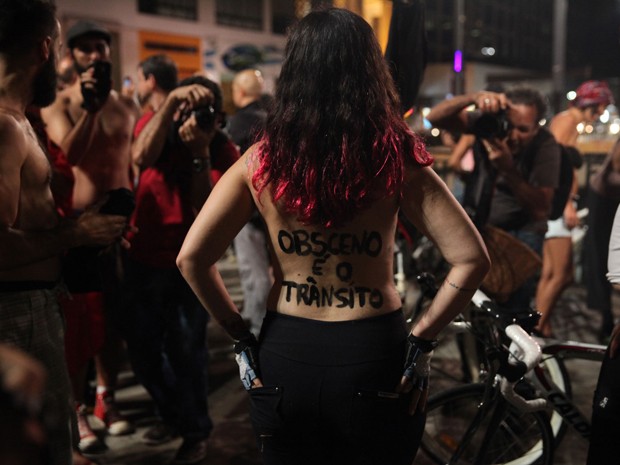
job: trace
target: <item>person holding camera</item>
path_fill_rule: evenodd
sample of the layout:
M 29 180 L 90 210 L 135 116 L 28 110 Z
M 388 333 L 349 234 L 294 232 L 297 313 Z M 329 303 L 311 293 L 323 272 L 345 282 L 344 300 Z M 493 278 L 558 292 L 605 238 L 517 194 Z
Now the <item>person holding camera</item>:
M 177 67 L 167 55 L 155 55 L 144 60 L 138 67 L 137 91 L 141 104 L 150 108 L 137 123 L 132 151 L 133 160 L 140 174 L 136 190 L 137 206 L 131 222 L 139 229 L 128 255 L 124 288 L 125 315 L 124 334 L 134 371 L 156 403 L 160 419 L 146 431 L 142 440 L 153 445 L 164 443 L 180 435 L 184 440 L 174 459 L 175 464 L 197 463 L 207 455 L 208 438 L 213 427 L 207 404 L 208 385 L 206 331 L 208 315 L 196 298 L 176 267 L 175 260 L 186 234 L 214 184 L 239 157 L 237 149 L 221 130 L 223 119 L 221 90 L 215 83 L 201 76 L 190 77 L 177 85 Z
M 112 90 L 110 54 L 111 36 L 108 30 L 96 23 L 88 21 L 78 21 L 66 32 L 66 42 L 79 77 L 75 83 L 59 92 L 53 104 L 41 112 L 49 138 L 65 153 L 74 173 L 73 208 L 76 216 L 90 206 L 108 197 L 112 191 L 116 191 L 109 200 L 116 204 L 109 206 L 124 216 L 132 209 L 130 163 L 132 131 L 138 116 L 138 109 L 134 102 Z M 102 252 L 83 249 L 73 251 L 65 257 L 64 270 L 65 281 L 73 298 L 64 300 L 62 305 L 67 319 L 67 351 L 79 351 L 92 344 L 97 375 L 97 389 L 94 415 L 105 423 L 109 435 L 129 434 L 134 428 L 118 409 L 114 399 L 114 391 L 123 358 L 123 344 L 112 321 L 115 317 L 118 294 L 118 261 L 121 253 L 117 247 Z M 80 366 L 73 370 L 72 380 L 77 406 L 81 450 L 90 452 L 101 451 L 104 446 L 89 426 L 84 400 L 87 366 L 87 361 L 80 356 Z
M 539 124 L 548 109 L 543 97 L 534 87 L 518 86 L 501 93 L 482 91 L 453 97 L 440 103 L 432 108 L 427 118 L 434 126 L 450 130 L 475 134 L 474 153 L 479 178 L 469 189 L 471 196 L 465 195 L 469 204 L 463 205 L 479 228 L 489 224 L 507 232 L 540 255 L 555 191 L 559 184 L 560 162 L 560 148 L 551 133 Z M 535 292 L 536 281 L 532 277 L 509 296 L 505 306 L 516 309 L 528 309 Z M 475 111 L 468 111 L 469 106 L 475 106 Z

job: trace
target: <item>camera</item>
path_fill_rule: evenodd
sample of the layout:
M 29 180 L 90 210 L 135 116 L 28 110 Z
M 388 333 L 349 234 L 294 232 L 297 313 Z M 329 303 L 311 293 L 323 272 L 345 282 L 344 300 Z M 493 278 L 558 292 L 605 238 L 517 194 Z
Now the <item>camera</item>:
M 106 101 L 110 92 L 112 87 L 111 70 L 111 64 L 105 61 L 97 60 L 88 66 L 88 69 L 93 69 L 93 76 L 96 81 L 95 87 L 85 86 L 82 82 L 81 89 L 84 101 L 81 106 L 88 111 L 94 112 L 100 109 Z
M 214 126 L 216 118 L 216 113 L 214 107 L 211 105 L 203 107 L 199 107 L 192 112 L 194 115 L 198 125 L 202 130 L 208 130 Z
M 216 118 L 216 111 L 212 105 L 208 105 L 192 109 L 188 109 L 182 112 L 176 123 L 176 131 L 194 114 L 198 127 L 204 131 L 211 129 L 214 126 Z
M 203 106 L 193 109 L 186 109 L 181 113 L 179 117 L 172 126 L 172 131 L 171 135 L 173 140 L 180 143 L 178 132 L 182 125 L 194 114 L 198 126 L 202 131 L 207 131 L 214 127 L 217 117 L 217 113 L 212 105 L 206 105 L 208 106 Z
M 503 139 L 507 137 L 511 126 L 506 113 L 503 109 L 502 111 L 495 113 L 489 113 L 477 111 L 471 113 L 469 124 L 471 133 L 483 139 L 491 139 L 495 138 L 499 139 Z

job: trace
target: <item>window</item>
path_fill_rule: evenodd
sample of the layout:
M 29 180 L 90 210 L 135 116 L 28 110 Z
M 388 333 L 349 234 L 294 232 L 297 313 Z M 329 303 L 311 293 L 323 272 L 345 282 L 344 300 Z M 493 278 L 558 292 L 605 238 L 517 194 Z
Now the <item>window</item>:
M 138 0 L 138 11 L 141 13 L 152 14 L 156 15 L 183 19 L 197 21 L 198 17 L 197 0 Z
M 216 20 L 218 24 L 228 26 L 256 30 L 263 30 L 263 0 L 216 0 Z

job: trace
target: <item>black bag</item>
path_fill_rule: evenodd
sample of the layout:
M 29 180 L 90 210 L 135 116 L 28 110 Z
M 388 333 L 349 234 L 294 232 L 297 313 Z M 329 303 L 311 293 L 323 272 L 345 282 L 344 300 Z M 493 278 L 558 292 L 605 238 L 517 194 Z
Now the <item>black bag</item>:
M 555 220 L 563 216 L 563 212 L 570 195 L 573 182 L 574 169 L 579 168 L 582 163 L 581 156 L 576 148 L 567 146 L 560 145 L 561 149 L 560 176 L 559 184 L 554 194 L 552 202 L 552 206 L 549 218 L 551 220 Z

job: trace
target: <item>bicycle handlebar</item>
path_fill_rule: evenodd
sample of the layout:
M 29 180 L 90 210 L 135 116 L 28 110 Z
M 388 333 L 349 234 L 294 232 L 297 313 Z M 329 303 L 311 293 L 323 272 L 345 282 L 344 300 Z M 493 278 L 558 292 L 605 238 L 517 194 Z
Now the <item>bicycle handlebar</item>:
M 497 372 L 500 377 L 500 391 L 506 400 L 521 411 L 533 411 L 541 409 L 547 405 L 547 401 L 541 398 L 528 400 L 518 394 L 515 390 L 515 386 L 522 377 L 539 363 L 542 357 L 541 349 L 537 342 L 517 323 L 516 315 L 510 315 L 508 319 L 501 311 L 497 304 L 482 291 L 478 289 L 471 298 L 473 305 L 490 315 L 497 326 L 502 329 L 511 341 L 507 357 L 505 352 L 501 351 L 503 355 L 498 355 L 500 351 L 495 351 L 496 357 L 500 364 Z M 436 293 L 436 287 L 434 283 L 434 277 L 430 274 L 425 273 L 417 277 L 423 293 L 432 299 Z M 444 329 L 444 333 L 457 333 L 471 330 L 471 323 L 463 321 L 454 321 Z
M 543 398 L 527 400 L 515 392 L 515 386 L 521 377 L 534 368 L 541 361 L 542 353 L 539 345 L 519 324 L 511 323 L 502 328 L 511 341 L 507 363 L 500 367 L 499 372 L 501 377 L 500 386 L 500 391 L 507 401 L 520 410 L 527 411 L 534 411 L 544 408 L 547 403 Z M 498 325 L 503 327 L 497 305 L 482 290 L 477 290 L 472 298 L 474 305 L 480 309 L 490 312 L 497 319 Z
M 526 331 L 517 324 L 506 326 L 505 332 L 512 342 L 509 348 L 510 355 L 507 363 L 512 364 L 518 363 L 525 366 L 525 373 L 533 369 L 541 361 L 541 350 L 539 345 L 530 336 Z M 510 381 L 506 376 L 502 376 L 500 383 L 500 391 L 507 401 L 520 410 L 529 412 L 538 410 L 546 407 L 547 401 L 542 398 L 527 400 L 515 392 L 515 386 L 518 380 Z

